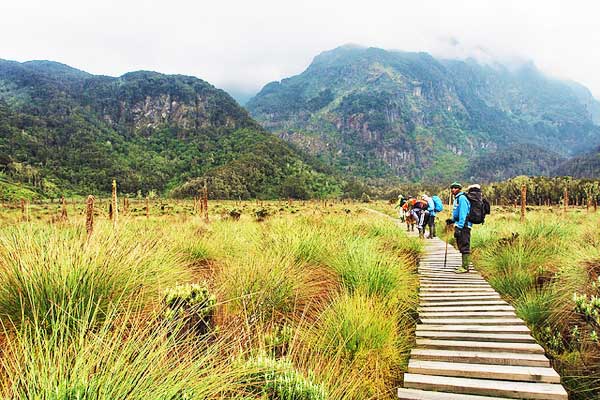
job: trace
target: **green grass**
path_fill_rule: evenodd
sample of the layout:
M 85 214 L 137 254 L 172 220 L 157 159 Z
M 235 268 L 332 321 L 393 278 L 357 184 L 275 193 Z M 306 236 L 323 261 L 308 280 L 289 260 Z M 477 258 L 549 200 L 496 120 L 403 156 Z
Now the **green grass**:
M 537 208 L 529 212 L 525 223 L 520 223 L 518 214 L 510 211 L 496 212 L 489 217 L 484 225 L 475 227 L 473 233 L 474 262 L 491 284 L 497 290 L 514 305 L 518 316 L 526 321 L 535 336 L 553 358 L 554 365 L 562 376 L 572 399 L 593 399 L 592 391 L 600 389 L 600 347 L 594 337 L 594 331 L 600 328 L 578 311 L 573 298 L 575 293 L 592 295 L 596 290 L 593 282 L 600 268 L 593 267 L 600 264 L 598 225 L 600 221 L 600 215 L 573 210 L 566 215 L 545 208 Z
M 417 284 L 414 261 L 421 249 L 416 240 L 407 238 L 394 223 L 361 211 L 359 206 L 341 204 L 325 208 L 315 204 L 234 204 L 243 212 L 237 221 L 220 212 L 233 203 L 211 204 L 211 223 L 205 224 L 186 202 L 174 202 L 163 210 L 155 203 L 149 220 L 135 202 L 129 215 L 121 216 L 116 233 L 100 208 L 94 233 L 88 242 L 81 214 L 69 207 L 70 222 L 49 223 L 57 211 L 55 205 L 37 205 L 29 222 L 19 221 L 19 210 L 11 210 L 5 217 L 8 224 L 0 233 L 0 306 L 3 322 L 0 398 L 100 399 L 133 398 L 182 399 L 194 398 L 287 399 L 392 399 L 413 338 Z M 176 314 L 164 309 L 164 294 L 199 287 L 210 303 L 210 329 L 190 329 L 195 317 L 193 308 Z M 263 222 L 255 222 L 252 209 L 268 207 L 270 216 Z

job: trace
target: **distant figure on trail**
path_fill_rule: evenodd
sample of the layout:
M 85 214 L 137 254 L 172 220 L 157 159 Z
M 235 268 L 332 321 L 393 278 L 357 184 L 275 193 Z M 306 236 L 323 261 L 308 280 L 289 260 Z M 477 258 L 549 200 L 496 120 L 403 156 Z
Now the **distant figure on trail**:
M 399 194 L 398 197 L 398 202 L 397 200 L 395 207 L 393 208 L 398 209 L 398 216 L 402 223 L 406 222 L 405 221 L 406 216 L 404 211 L 403 208 L 404 204 L 408 201 L 401 195 L 403 194 Z
M 432 198 L 427 195 L 428 194 L 423 194 L 422 199 L 427 202 L 428 206 L 427 208 L 428 216 L 427 221 L 427 225 L 429 228 L 429 233 L 428 238 L 431 239 L 436 236 L 435 235 L 435 216 L 436 214 L 435 209 L 435 205 Z
M 435 218 L 437 213 L 443 211 L 443 204 L 440 198 L 436 195 L 430 197 L 426 194 L 422 195 L 423 200 L 427 201 L 428 205 L 427 212 L 428 210 L 428 219 L 427 224 L 429 228 L 429 233 L 428 238 L 432 239 L 432 238 L 436 237 L 436 231 Z
M 407 201 L 403 204 L 402 209 L 407 227 L 407 231 L 414 231 L 415 223 L 416 225 L 416 220 L 413 215 L 412 212 L 412 208 L 417 200 L 413 197 L 409 197 Z
M 426 200 L 420 199 L 415 202 L 412 209 L 412 214 L 417 222 L 417 226 L 420 238 L 424 238 L 424 227 L 427 222 L 429 214 L 427 210 L 429 206 Z

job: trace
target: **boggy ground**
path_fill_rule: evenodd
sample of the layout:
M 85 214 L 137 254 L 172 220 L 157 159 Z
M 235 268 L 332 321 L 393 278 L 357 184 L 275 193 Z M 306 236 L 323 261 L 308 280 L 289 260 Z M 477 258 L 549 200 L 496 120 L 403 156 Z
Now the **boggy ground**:
M 132 202 L 127 215 L 120 214 L 116 231 L 106 216 L 106 201 L 98 203 L 93 235 L 86 236 L 82 201 L 68 205 L 68 221 L 59 220 L 60 205 L 44 203 L 30 206 L 25 219 L 15 204 L 2 212 L 0 238 L 0 305 L 2 325 L 0 397 L 10 399 L 202 399 L 344 399 L 393 398 L 413 340 L 417 291 L 415 261 L 422 248 L 418 240 L 407 238 L 393 222 L 363 211 L 359 204 L 210 202 L 209 224 L 195 213 L 192 202 L 152 201 L 150 218 L 145 217 L 144 201 Z

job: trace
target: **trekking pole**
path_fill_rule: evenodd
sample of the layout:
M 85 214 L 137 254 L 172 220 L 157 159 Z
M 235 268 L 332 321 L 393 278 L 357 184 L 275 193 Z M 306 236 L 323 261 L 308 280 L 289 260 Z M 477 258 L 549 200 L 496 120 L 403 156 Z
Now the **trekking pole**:
M 449 236 L 448 238 L 449 229 L 449 225 L 446 225 L 445 230 L 446 236 L 445 240 L 446 242 L 444 260 L 444 269 L 446 268 L 447 260 L 448 248 Z

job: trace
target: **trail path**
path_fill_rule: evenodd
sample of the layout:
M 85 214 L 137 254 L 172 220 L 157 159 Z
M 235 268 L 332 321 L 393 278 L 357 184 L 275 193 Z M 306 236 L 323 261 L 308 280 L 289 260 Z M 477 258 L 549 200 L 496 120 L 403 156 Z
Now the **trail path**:
M 453 246 L 448 246 L 447 263 L 444 267 L 445 242 L 437 238 L 425 239 L 425 253 L 419 263 L 418 272 L 420 280 L 419 307 L 418 311 L 420 322 L 416 328 L 416 346 L 411 352 L 408 369 L 404 377 L 404 388 L 398 388 L 398 398 L 406 400 L 430 400 L 531 399 L 567 400 L 568 396 L 560 381 L 560 377 L 551 366 L 542 348 L 530 334 L 530 330 L 521 319 L 516 316 L 514 308 L 503 300 L 477 271 L 461 274 L 453 273 L 461 262 L 461 255 Z

